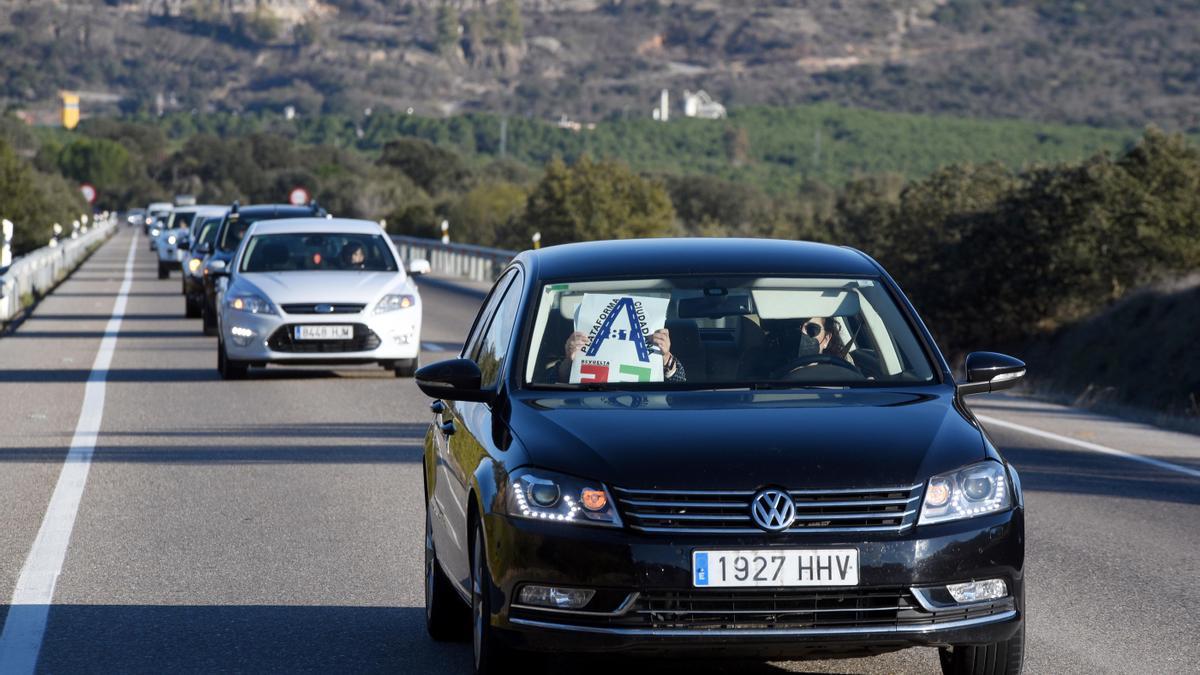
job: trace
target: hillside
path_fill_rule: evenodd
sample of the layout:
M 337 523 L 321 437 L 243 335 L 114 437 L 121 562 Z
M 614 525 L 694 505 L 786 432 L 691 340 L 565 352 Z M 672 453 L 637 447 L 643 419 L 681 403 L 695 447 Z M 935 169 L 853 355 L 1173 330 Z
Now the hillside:
M 1164 414 L 1194 431 L 1200 431 L 1200 359 L 1195 358 L 1195 327 L 1200 325 L 1200 277 L 1193 276 L 1176 281 L 1144 288 L 1090 317 L 1035 343 L 1028 353 L 1033 390 L 1071 403 L 1119 412 Z
M 549 0 L 73 0 L 0 0 L 0 102 L 50 116 L 59 89 L 82 90 L 85 112 L 296 109 L 303 115 L 322 112 L 360 113 L 369 106 L 437 115 L 459 111 L 491 110 L 524 117 L 593 121 L 614 117 L 648 118 L 660 89 L 704 89 L 728 106 L 828 102 L 886 110 L 1134 127 L 1153 122 L 1169 130 L 1200 130 L 1200 43 L 1195 39 L 1200 3 L 1123 0 L 861 0 L 837 2 Z

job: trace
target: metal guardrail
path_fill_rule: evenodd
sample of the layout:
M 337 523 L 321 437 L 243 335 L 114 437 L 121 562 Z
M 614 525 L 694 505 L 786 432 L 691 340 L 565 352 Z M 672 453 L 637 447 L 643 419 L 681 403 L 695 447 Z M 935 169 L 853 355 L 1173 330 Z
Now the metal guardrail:
M 482 282 L 493 282 L 518 253 L 514 251 L 466 244 L 449 243 L 444 245 L 439 239 L 429 239 L 398 235 L 392 235 L 392 239 L 405 262 L 423 258 L 430 262 L 432 272 Z
M 0 276 L 0 324 L 7 322 L 17 316 L 26 305 L 36 298 L 43 297 L 59 282 L 75 269 L 95 246 L 99 245 L 117 229 L 117 220 L 115 215 L 97 223 L 86 232 L 74 239 L 64 239 L 56 246 L 39 248 L 26 255 L 16 259 Z

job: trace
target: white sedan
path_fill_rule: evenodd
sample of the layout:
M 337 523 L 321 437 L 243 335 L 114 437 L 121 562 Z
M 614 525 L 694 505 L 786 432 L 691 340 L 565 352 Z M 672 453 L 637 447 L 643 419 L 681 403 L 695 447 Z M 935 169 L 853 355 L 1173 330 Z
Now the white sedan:
M 249 366 L 264 366 L 269 363 L 301 365 L 375 363 L 394 370 L 397 377 L 411 376 L 418 366 L 422 312 L 419 292 L 388 236 L 379 225 L 371 221 L 324 218 L 299 218 L 256 222 L 248 231 L 232 262 L 228 286 L 220 298 L 218 310 L 218 369 L 225 380 L 243 377 Z M 428 272 L 427 261 L 413 261 L 411 274 Z

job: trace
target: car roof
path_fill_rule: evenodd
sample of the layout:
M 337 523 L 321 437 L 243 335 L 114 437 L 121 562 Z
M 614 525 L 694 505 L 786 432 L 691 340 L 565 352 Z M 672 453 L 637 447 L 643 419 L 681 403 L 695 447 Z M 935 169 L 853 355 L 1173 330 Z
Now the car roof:
M 342 233 L 371 234 L 376 235 L 383 234 L 383 230 L 378 223 L 367 220 L 340 218 L 308 217 L 304 218 L 293 218 L 259 221 L 252 226 L 254 235 L 297 233 Z
M 230 207 L 226 205 L 205 204 L 203 205 L 193 205 L 177 207 L 174 211 L 179 212 L 193 212 L 209 214 L 213 212 L 222 213 L 228 210 Z
M 299 206 L 288 204 L 256 204 L 254 205 L 240 206 L 238 210 L 239 217 L 249 217 L 260 218 L 265 215 L 280 216 L 309 217 L 315 214 L 313 206 L 303 205 Z
M 811 242 L 769 239 L 729 238 L 654 238 L 573 243 L 522 252 L 516 260 L 529 262 L 539 279 L 574 279 L 645 276 L 649 277 L 696 274 L 815 275 L 878 275 L 879 271 L 874 262 L 860 252 L 850 248 Z

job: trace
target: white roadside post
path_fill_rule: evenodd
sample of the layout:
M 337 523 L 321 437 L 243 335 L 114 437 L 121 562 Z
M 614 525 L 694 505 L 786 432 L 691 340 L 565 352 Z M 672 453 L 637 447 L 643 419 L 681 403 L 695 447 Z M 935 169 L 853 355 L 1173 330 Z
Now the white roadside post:
M 80 224 L 79 220 L 74 220 L 72 224 L 73 229 L 71 235 L 71 239 L 77 239 L 79 235 Z
M 14 225 L 9 219 L 5 219 L 0 222 L 2 226 L 3 242 L 0 248 L 0 268 L 6 268 L 12 264 L 11 243 L 14 233 Z
M 449 244 L 449 236 L 448 232 L 449 228 L 449 224 L 448 220 L 444 219 L 440 225 L 440 229 L 442 233 L 441 240 L 442 244 Z
M 539 230 L 539 232 L 534 232 L 531 238 L 532 242 L 532 246 L 535 250 L 540 248 L 541 235 Z

